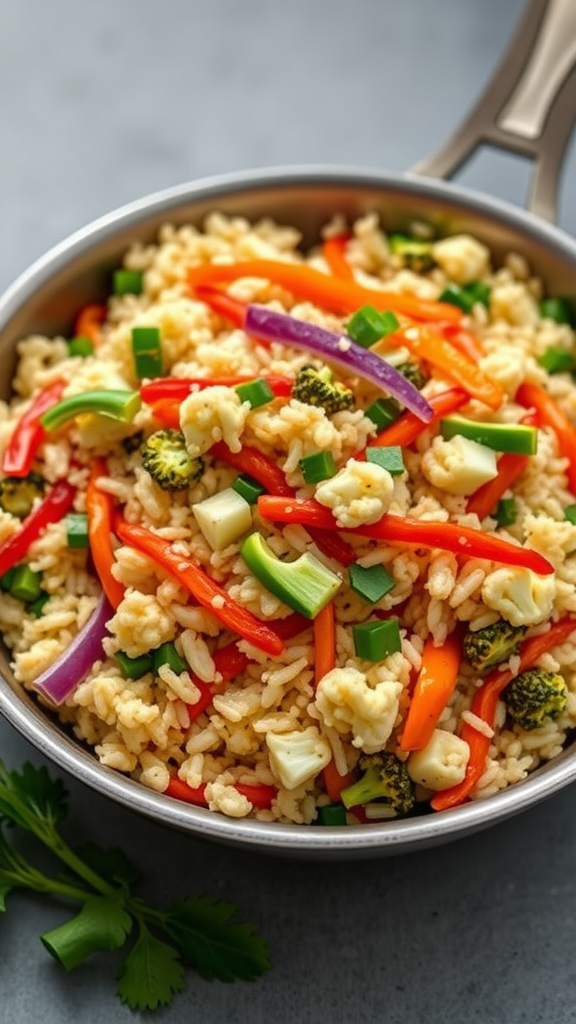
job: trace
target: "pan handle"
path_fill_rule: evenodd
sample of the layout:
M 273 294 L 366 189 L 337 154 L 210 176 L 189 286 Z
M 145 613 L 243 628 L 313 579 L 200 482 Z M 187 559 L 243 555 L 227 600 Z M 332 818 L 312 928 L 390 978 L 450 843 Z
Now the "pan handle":
M 476 104 L 453 135 L 437 150 L 412 168 L 410 173 L 450 179 L 484 143 L 531 158 L 534 166 L 527 206 L 530 211 L 547 220 L 556 222 L 559 179 L 564 157 L 576 116 L 576 3 L 572 0 L 529 0 L 519 24 L 493 76 Z

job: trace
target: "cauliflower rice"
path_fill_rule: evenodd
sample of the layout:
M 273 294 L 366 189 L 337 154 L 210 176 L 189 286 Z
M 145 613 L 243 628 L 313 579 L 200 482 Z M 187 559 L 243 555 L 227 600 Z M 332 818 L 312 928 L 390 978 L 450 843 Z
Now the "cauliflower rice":
M 400 743 L 427 640 L 441 647 L 454 632 L 476 631 L 503 619 L 534 637 L 576 609 L 576 526 L 565 513 L 576 501 L 569 484 L 569 463 L 554 429 L 539 422 L 537 448 L 505 497 L 515 499 L 515 520 L 502 526 L 493 511 L 481 519 L 466 507 L 482 481 L 470 477 L 471 449 L 443 438 L 436 420 L 403 449 L 404 471 L 395 476 L 359 456 L 378 432 L 366 410 L 382 395 L 373 385 L 336 367 L 335 378 L 354 393 L 354 404 L 334 413 L 284 394 L 254 409 L 220 379 L 229 376 L 293 378 L 304 365 L 323 365 L 304 351 L 253 338 L 190 291 L 187 274 L 194 265 L 259 259 L 304 263 L 330 274 L 321 247 L 303 254 L 296 230 L 267 221 L 255 224 L 213 213 L 201 229 L 165 225 L 155 245 L 134 245 L 125 255 L 124 268 L 144 273 L 141 294 L 111 295 L 94 355 L 70 356 L 66 338 L 28 337 L 20 342 L 11 402 L 0 404 L 0 453 L 4 452 L 30 402 L 53 382 L 64 381 L 64 397 L 98 389 L 139 389 L 131 341 L 133 327 L 159 328 L 164 377 L 209 379 L 206 390 L 193 387 L 177 413 L 190 456 L 203 458 L 202 475 L 186 489 L 168 492 L 142 467 L 142 441 L 163 426 L 146 400 L 129 424 L 94 413 L 81 415 L 45 437 L 32 466 L 48 490 L 61 479 L 75 486 L 74 512 L 85 513 L 88 475 L 96 457 L 105 461 L 97 483 L 129 524 L 137 524 L 170 543 L 183 562 L 197 565 L 239 605 L 272 627 L 293 610 L 250 573 L 240 553 L 245 534 L 220 547 L 209 544 L 192 510 L 234 483 L 239 469 L 210 453 L 214 443 L 225 444 L 232 453 L 255 447 L 278 467 L 295 498 L 316 498 L 341 530 L 375 524 L 386 514 L 480 530 L 541 554 L 554 566 L 550 575 L 446 550 L 371 539 L 357 532 L 340 532 L 361 567 L 383 566 L 394 586 L 373 604 L 349 586 L 348 569 L 325 552 L 297 518 L 284 524 L 265 519 L 252 504 L 250 529 L 260 532 L 277 558 L 290 562 L 307 552 L 336 574 L 334 666 L 316 679 L 314 629 L 311 620 L 273 657 L 221 624 L 222 597 L 205 606 L 193 600 L 183 583 L 140 549 L 113 536 L 113 576 L 125 596 L 110 613 L 100 658 L 57 709 L 49 708 L 105 765 L 132 776 L 151 789 L 202 802 L 220 814 L 310 825 L 334 798 L 325 770 L 352 779 L 363 756 L 386 750 L 406 764 L 415 785 L 417 806 L 464 779 L 470 751 L 461 733 L 464 725 L 489 739 L 488 757 L 468 799 L 481 799 L 517 782 L 563 749 L 576 724 L 575 641 L 567 639 L 538 658 L 538 666 L 565 679 L 566 697 L 564 710 L 528 731 L 511 720 L 501 699 L 492 725 L 479 718 L 470 707 L 484 677 L 463 656 L 456 683 L 425 750 L 407 752 Z M 521 384 L 542 386 L 571 420 L 576 423 L 576 392 L 570 372 L 548 373 L 540 360 L 550 349 L 574 352 L 573 327 L 541 315 L 542 287 L 520 254 L 510 254 L 502 267 L 492 266 L 489 250 L 473 237 L 457 236 L 432 242 L 429 262 L 417 267 L 393 252 L 376 214 L 350 225 L 345 256 L 357 282 L 367 287 L 435 302 L 446 288 L 481 281 L 489 287 L 489 303 L 477 302 L 461 322 L 483 345 L 478 367 L 503 393 L 497 411 L 471 397 L 456 414 L 477 421 L 517 423 L 527 411 L 515 400 Z M 26 690 L 64 653 L 98 606 L 102 588 L 89 550 L 69 547 L 65 519 L 51 524 L 33 541 L 22 560 L 40 575 L 46 600 L 39 614 L 6 590 L 0 596 L 0 627 L 13 660 L 15 678 Z M 239 277 L 225 288 L 239 302 L 260 304 L 343 335 L 348 317 L 329 312 L 262 277 Z M 378 619 L 397 619 L 401 648 L 373 661 L 357 655 L 353 626 Z M 116 655 L 138 658 L 172 642 L 186 668 L 165 664 L 134 679 L 125 677 Z M 332 454 L 337 473 L 315 484 L 304 482 L 300 460 L 319 451 Z M 233 642 L 246 657 L 242 669 L 223 685 L 215 653 Z M 428 378 L 421 392 L 427 399 L 455 385 L 439 368 L 419 360 Z M 5 509 L 0 512 L 0 549 L 21 529 L 21 520 Z M 350 825 L 395 813 L 385 799 L 362 814 L 348 813 Z M 396 364 L 413 358 L 385 339 L 373 349 Z M 515 675 L 520 661 L 514 651 L 504 666 Z M 325 238 L 343 231 L 341 220 L 326 226 Z

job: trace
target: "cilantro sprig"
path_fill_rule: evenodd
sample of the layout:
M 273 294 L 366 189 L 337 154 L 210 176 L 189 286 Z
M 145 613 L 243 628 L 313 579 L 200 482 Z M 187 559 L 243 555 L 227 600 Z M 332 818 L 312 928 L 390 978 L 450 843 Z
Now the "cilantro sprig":
M 151 1010 L 169 1003 L 185 986 L 185 969 L 190 966 L 206 979 L 230 982 L 234 980 L 253 981 L 270 967 L 270 950 L 254 925 L 237 920 L 237 906 L 206 894 L 180 898 L 164 909 L 155 908 L 133 892 L 139 876 L 121 849 L 106 850 L 94 844 L 78 849 L 69 845 L 58 828 L 68 814 L 68 794 L 60 779 L 53 779 L 45 768 L 26 763 L 19 771 L 8 771 L 0 759 L 0 912 L 6 912 L 6 899 L 12 891 L 21 888 L 59 897 L 81 905 L 71 918 L 39 937 L 45 948 L 65 970 L 70 970 L 96 952 L 128 950 L 117 971 L 117 993 L 121 1001 L 134 1010 Z M 54 874 L 47 874 L 26 857 L 17 846 L 18 829 L 32 834 L 54 859 Z

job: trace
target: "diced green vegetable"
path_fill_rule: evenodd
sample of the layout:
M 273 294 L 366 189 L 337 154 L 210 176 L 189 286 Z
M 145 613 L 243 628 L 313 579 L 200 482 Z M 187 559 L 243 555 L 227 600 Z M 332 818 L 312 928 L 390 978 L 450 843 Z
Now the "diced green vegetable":
M 576 526 L 576 502 L 565 507 L 564 512 L 564 518 L 572 524 Z M 0 584 L 3 582 L 0 580 Z
M 314 618 L 333 597 L 341 587 L 342 580 L 318 559 L 307 551 L 291 562 L 283 562 L 276 556 L 262 536 L 255 531 L 244 542 L 241 549 L 241 554 L 248 568 L 263 586 L 294 610 L 309 618 Z
M 317 824 L 325 826 L 341 826 L 347 824 L 346 809 L 342 803 L 331 803 L 318 808 Z
M 433 268 L 435 263 L 432 253 L 433 239 L 419 238 L 401 233 L 392 233 L 388 238 L 389 251 L 394 255 L 401 257 L 405 266 L 418 273 L 425 273 Z
M 543 368 L 550 374 L 565 372 L 573 372 L 576 368 L 576 357 L 572 352 L 553 346 L 549 348 L 539 357 L 538 361 Z
M 449 416 L 440 420 L 440 431 L 443 438 L 448 439 L 460 435 L 499 452 L 527 455 L 536 454 L 538 438 L 538 431 L 535 426 L 524 424 L 481 422 L 472 421 L 459 416 Z
M 43 591 L 42 590 L 37 598 L 29 604 L 28 611 L 35 616 L 34 617 L 38 618 L 43 614 L 45 606 L 50 598 L 49 594 Z
M 13 566 L 5 572 L 0 578 L 0 589 L 5 592 L 9 593 L 13 582 L 16 571 L 16 566 Z
M 176 674 L 180 674 L 188 669 L 186 661 L 179 654 L 173 642 L 169 641 L 152 651 L 151 654 L 153 670 L 157 675 L 161 667 L 166 666 Z
M 38 599 L 42 592 L 42 574 L 31 569 L 29 565 L 25 564 L 21 564 L 15 567 L 15 571 L 9 591 L 12 596 L 26 603 L 32 602 Z
M 572 324 L 574 321 L 574 311 L 571 303 L 568 299 L 561 297 L 549 297 L 540 301 L 539 306 L 540 317 L 550 319 L 558 323 Z
M 192 512 L 204 537 L 213 550 L 217 551 L 222 550 L 237 540 L 252 528 L 252 510 L 250 504 L 236 489 L 229 487 L 212 495 L 203 501 L 195 503 L 192 507 Z
M 398 420 L 402 412 L 400 404 L 393 398 L 378 399 L 371 404 L 365 411 L 365 415 L 373 421 L 379 432 Z
M 375 662 L 383 660 L 391 654 L 401 650 L 401 641 L 399 621 L 396 617 L 382 620 L 377 619 L 353 625 L 353 637 L 356 656 L 363 659 Z
M 496 518 L 499 526 L 508 526 L 514 524 L 516 521 L 518 512 L 516 500 L 512 497 L 499 499 L 496 510 Z
M 67 535 L 67 543 L 69 548 L 78 549 L 85 549 L 89 547 L 88 526 L 88 519 L 86 513 L 68 513 L 65 520 Z
M 156 326 L 142 326 L 132 328 L 132 350 L 136 375 L 141 379 L 162 376 L 163 368 L 162 343 L 160 329 Z
M 152 658 L 151 654 L 146 653 L 137 657 L 129 657 L 125 652 L 119 651 L 114 656 L 121 670 L 123 676 L 128 679 L 135 680 L 151 672 L 153 668 Z
M 115 295 L 133 294 L 137 295 L 141 294 L 143 286 L 143 272 L 141 271 L 119 268 L 113 272 L 112 288 Z
M 141 400 L 139 392 L 117 389 L 103 390 L 97 389 L 64 398 L 49 409 L 41 418 L 41 423 L 45 430 L 50 432 L 59 429 L 76 417 L 83 414 L 99 414 L 119 421 L 128 423 L 132 421 L 141 407 Z
M 236 392 L 242 402 L 248 402 L 252 408 L 257 408 L 268 403 L 274 399 L 274 393 L 268 382 L 263 378 L 255 378 L 257 379 L 240 384 L 235 387 Z
M 38 474 L 33 472 L 24 477 L 8 476 L 0 479 L 0 509 L 22 519 L 26 518 L 32 510 L 35 501 L 43 496 L 44 490 L 44 479 Z
M 387 573 L 383 566 L 378 564 L 366 567 L 354 562 L 349 568 L 349 579 L 350 587 L 362 598 L 370 603 L 375 604 L 394 588 L 396 584 L 394 578 Z
M 236 479 L 232 485 L 232 489 L 236 491 L 246 501 L 251 505 L 255 504 L 261 495 L 266 493 L 266 489 L 257 481 L 245 474 L 240 474 Z
M 380 311 L 370 305 L 365 305 L 355 312 L 346 325 L 347 334 L 358 344 L 365 348 L 370 348 L 381 339 L 399 328 L 399 322 L 395 314 L 390 311 Z
M 336 472 L 336 465 L 334 457 L 330 451 L 324 451 L 322 452 L 316 452 L 302 457 L 299 462 L 300 467 L 305 482 L 309 484 L 313 484 L 332 477 Z
M 451 284 L 445 288 L 439 297 L 439 301 L 448 303 L 458 307 L 468 314 L 478 302 L 488 307 L 490 299 L 490 288 L 485 282 L 477 281 L 461 286 L 455 284 Z
M 402 450 L 400 446 L 392 446 L 370 447 L 366 448 L 366 455 L 367 461 L 377 465 L 386 470 L 392 475 L 401 475 L 405 470 L 403 459 Z
M 71 356 L 86 357 L 92 355 L 94 351 L 94 344 L 90 338 L 83 336 L 75 336 L 67 341 L 68 354 Z

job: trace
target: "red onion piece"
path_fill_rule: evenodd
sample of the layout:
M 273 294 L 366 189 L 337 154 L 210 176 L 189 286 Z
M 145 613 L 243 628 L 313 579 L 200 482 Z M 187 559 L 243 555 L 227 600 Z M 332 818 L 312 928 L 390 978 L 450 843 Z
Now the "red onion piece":
M 255 304 L 250 304 L 247 309 L 244 328 L 247 333 L 259 336 L 270 342 L 276 341 L 302 349 L 321 357 L 377 385 L 425 422 L 429 422 L 433 416 L 433 410 L 418 390 L 397 370 L 385 360 L 356 343 L 345 334 L 337 334 L 315 325 Z
M 102 658 L 102 641 L 106 634 L 106 622 L 115 614 L 103 593 L 92 615 L 71 643 L 48 669 L 32 683 L 35 689 L 54 704 L 61 705 L 88 674 L 95 662 Z

